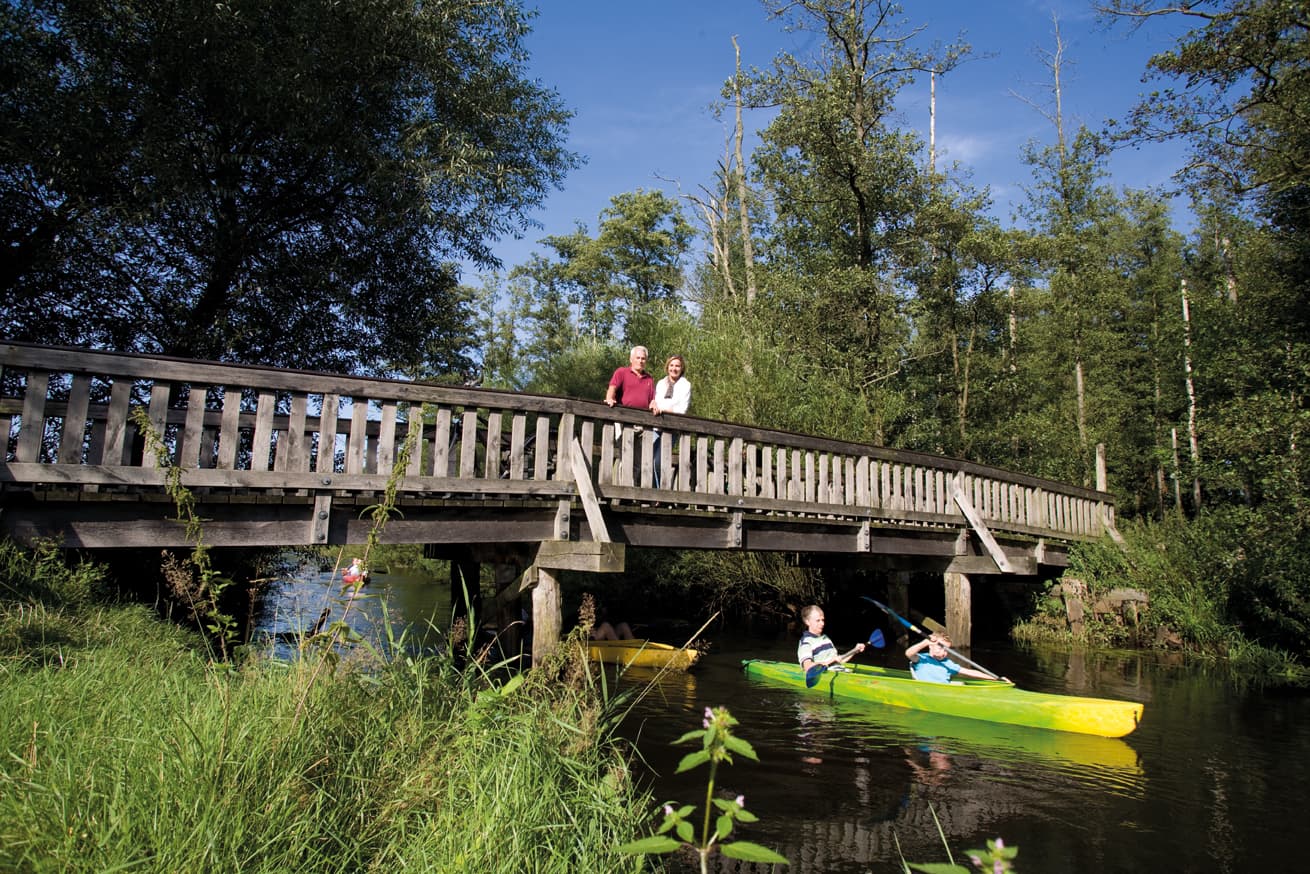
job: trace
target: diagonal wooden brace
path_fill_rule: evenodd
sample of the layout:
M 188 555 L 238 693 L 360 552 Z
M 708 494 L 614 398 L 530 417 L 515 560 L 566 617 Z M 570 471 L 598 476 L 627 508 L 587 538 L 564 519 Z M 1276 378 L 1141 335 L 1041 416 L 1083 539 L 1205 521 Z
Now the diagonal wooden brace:
M 573 436 L 572 441 L 571 464 L 576 488 L 584 509 L 593 539 L 600 542 L 611 542 L 596 494 L 588 464 L 577 438 Z
M 982 518 L 964 493 L 963 472 L 957 472 L 952 483 L 952 497 L 961 510 L 972 528 L 1001 572 L 1006 573 L 1015 573 L 1005 554 L 985 524 Z

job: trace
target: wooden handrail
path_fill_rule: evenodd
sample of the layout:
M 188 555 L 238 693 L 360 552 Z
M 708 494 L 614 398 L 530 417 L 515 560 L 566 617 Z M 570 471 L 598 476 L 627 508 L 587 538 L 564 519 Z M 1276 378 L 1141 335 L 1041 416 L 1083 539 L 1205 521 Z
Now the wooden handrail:
M 417 382 L 4 342 L 0 346 L 5 396 L 0 396 L 0 433 L 10 437 L 0 468 L 0 481 L 29 487 L 128 484 L 144 488 L 163 484 L 153 456 L 142 452 L 131 411 L 144 408 L 188 483 L 209 488 L 377 491 L 385 483 L 418 410 L 424 410 L 423 431 L 400 486 L 401 493 L 575 497 L 573 444 L 589 466 L 601 499 L 630 499 L 762 513 L 838 516 L 894 525 L 960 526 L 966 504 L 990 530 L 1069 540 L 1099 536 L 1113 521 L 1113 504 L 1106 493 L 957 459 L 683 416 L 661 416 L 577 399 Z

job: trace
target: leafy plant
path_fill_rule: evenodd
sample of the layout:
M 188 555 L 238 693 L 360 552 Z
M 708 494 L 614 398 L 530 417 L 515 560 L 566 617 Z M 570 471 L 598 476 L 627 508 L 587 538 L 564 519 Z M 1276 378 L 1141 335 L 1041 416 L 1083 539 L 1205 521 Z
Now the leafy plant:
M 165 490 L 175 504 L 178 520 L 185 525 L 185 538 L 192 543 L 191 556 L 179 563 L 165 553 L 165 574 L 174 593 L 186 604 L 192 618 L 218 642 L 221 658 L 226 661 L 232 646 L 238 642 L 239 630 L 236 619 L 220 607 L 223 593 L 234 581 L 218 572 L 212 565 L 208 545 L 204 542 L 203 521 L 197 513 L 194 494 L 182 483 L 182 469 L 173 463 L 171 451 L 150 419 L 145 407 L 135 407 L 130 416 L 144 439 L 147 450 L 155 455 L 158 465 L 165 473 Z
M 733 753 L 758 762 L 758 757 L 749 743 L 733 733 L 732 728 L 739 724 L 724 707 L 712 708 L 706 707 L 702 729 L 688 732 L 673 743 L 678 744 L 700 741 L 702 749 L 684 756 L 676 770 L 678 774 L 707 763 L 710 767 L 700 837 L 696 837 L 693 816 L 696 806 L 667 803 L 662 807 L 663 819 L 655 835 L 619 846 L 618 852 L 634 854 L 665 854 L 688 846 L 699 855 L 701 874 L 708 872 L 708 860 L 716 850 L 725 856 L 745 861 L 775 864 L 789 864 L 786 858 L 758 844 L 747 841 L 725 842 L 732 832 L 736 822 L 752 823 L 759 819 L 746 809 L 743 795 L 730 800 L 714 798 L 715 776 L 721 762 L 732 763 Z M 711 830 L 711 817 L 718 810 Z

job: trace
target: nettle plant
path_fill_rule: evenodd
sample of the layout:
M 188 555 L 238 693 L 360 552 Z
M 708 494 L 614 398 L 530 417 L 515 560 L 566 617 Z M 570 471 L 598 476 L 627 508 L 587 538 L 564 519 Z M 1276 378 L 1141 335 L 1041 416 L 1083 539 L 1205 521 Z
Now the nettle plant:
M 786 865 L 789 860 L 773 851 L 749 841 L 728 841 L 736 823 L 756 823 L 759 819 L 746 809 L 743 795 L 732 799 L 714 798 L 715 777 L 720 763 L 731 763 L 734 754 L 759 762 L 758 757 L 749 743 L 733 733 L 732 729 L 739 724 L 726 708 L 706 707 L 702 729 L 689 732 L 676 740 L 675 745 L 700 741 L 701 749 L 687 755 L 678 763 L 677 774 L 708 763 L 710 770 L 699 839 L 696 834 L 693 816 L 697 808 L 692 805 L 675 806 L 672 802 L 662 805 L 663 819 L 655 835 L 617 847 L 620 852 L 635 854 L 667 854 L 688 846 L 699 855 L 702 874 L 708 872 L 708 860 L 714 852 L 739 860 Z

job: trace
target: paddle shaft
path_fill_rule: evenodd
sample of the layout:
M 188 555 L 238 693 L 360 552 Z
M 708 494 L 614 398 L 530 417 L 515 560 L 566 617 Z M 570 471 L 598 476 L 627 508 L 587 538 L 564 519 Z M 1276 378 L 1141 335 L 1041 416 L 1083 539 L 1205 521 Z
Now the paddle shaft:
M 813 664 L 806 672 L 806 684 L 807 688 L 811 688 L 818 683 L 819 678 L 829 668 L 846 662 L 860 650 L 861 646 L 856 646 L 850 650 L 830 662 L 821 664 L 817 663 Z
M 901 616 L 890 608 L 878 601 L 867 596 L 861 596 L 866 600 L 872 603 L 910 630 L 926 638 L 930 638 L 933 634 Z M 1003 678 L 981 665 L 969 659 L 951 647 L 946 647 L 946 651 L 953 657 L 996 680 L 1002 680 Z

